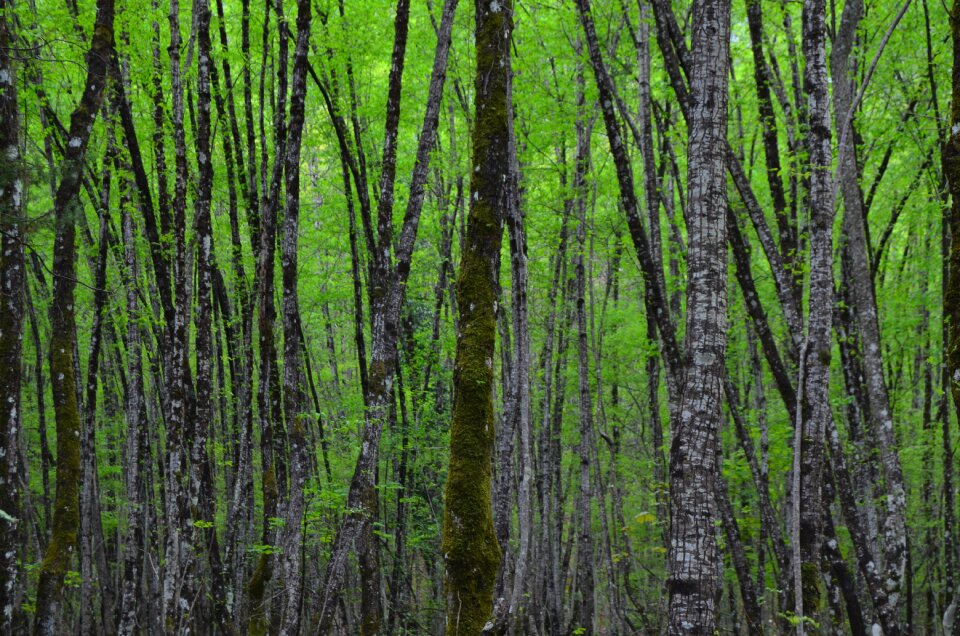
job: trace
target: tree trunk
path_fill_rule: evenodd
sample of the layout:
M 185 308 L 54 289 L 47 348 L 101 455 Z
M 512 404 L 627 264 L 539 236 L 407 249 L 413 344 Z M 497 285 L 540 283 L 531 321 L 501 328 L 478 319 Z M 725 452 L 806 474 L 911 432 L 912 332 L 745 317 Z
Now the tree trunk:
M 730 24 L 730 3 L 723 0 L 702 0 L 693 5 L 693 57 L 689 126 L 687 227 L 688 231 L 687 319 L 684 373 L 686 378 L 672 435 L 670 465 L 671 519 L 668 557 L 669 631 L 673 634 L 712 634 L 715 628 L 721 561 L 716 542 L 714 519 L 716 515 L 715 486 L 719 433 L 723 419 L 721 406 L 726 340 L 726 304 L 727 254 L 725 158 L 728 44 Z
M 800 354 L 799 399 L 795 441 L 793 530 L 795 607 L 798 635 L 805 629 L 804 618 L 815 620 L 820 609 L 821 592 L 822 490 L 821 485 L 824 460 L 824 436 L 832 416 L 829 399 L 829 384 L 832 332 L 833 281 L 832 266 L 832 229 L 834 214 L 830 115 L 826 61 L 826 12 L 823 0 L 806 0 L 803 9 L 803 51 L 806 62 L 804 84 L 808 99 L 809 130 L 807 139 L 810 167 L 810 297 L 806 339 Z
M 310 0 L 301 0 L 298 4 L 297 37 L 293 70 L 289 128 L 285 156 L 286 204 L 283 225 L 281 254 L 283 285 L 284 370 L 283 375 L 283 396 L 290 443 L 290 490 L 281 541 L 285 595 L 280 633 L 285 636 L 299 634 L 301 601 L 303 588 L 302 531 L 310 450 L 307 446 L 307 430 L 309 419 L 304 411 L 307 405 L 304 389 L 304 376 L 301 364 L 302 340 L 298 302 L 297 247 L 298 243 L 300 186 L 299 181 L 301 142 L 304 124 L 307 64 L 311 18 Z
M 467 234 L 462 250 L 457 287 L 460 315 L 454 376 L 454 399 L 450 438 L 449 472 L 445 495 L 442 550 L 446 569 L 446 605 L 447 633 L 451 635 L 474 634 L 492 628 L 493 590 L 501 558 L 493 526 L 490 484 L 494 433 L 493 390 L 499 257 L 505 212 L 510 203 L 509 114 L 510 39 L 513 23 L 513 0 L 476 0 L 476 37 L 475 116 L 473 132 L 473 167 Z
M 128 209 L 124 207 L 121 211 L 124 255 L 127 320 L 127 369 L 128 381 L 126 401 L 126 439 L 124 449 L 125 469 L 124 474 L 125 494 L 127 501 L 126 530 L 123 540 L 123 552 L 124 564 L 122 578 L 118 633 L 124 636 L 132 636 L 137 630 L 146 546 L 144 534 L 145 529 L 142 466 L 146 458 L 141 455 L 141 429 L 147 423 L 140 420 L 143 407 L 143 373 L 139 317 L 140 313 L 137 287 L 138 267 L 134 222 Z
M 20 156 L 20 115 L 18 102 L 16 65 L 12 56 L 12 42 L 16 37 L 12 1 L 0 1 L 0 150 L 7 159 L 0 173 L 0 292 L 0 430 L 0 521 L 0 633 L 22 632 L 27 623 L 21 605 L 24 591 L 20 582 L 18 561 L 26 562 L 26 555 L 22 552 L 21 536 L 26 530 L 21 509 L 24 485 L 22 475 L 24 468 L 17 463 L 19 432 L 22 428 L 21 401 L 21 362 L 26 276 L 24 249 L 21 237 L 24 188 L 22 160 Z M 43 390 L 38 381 L 37 394 Z
M 944 209 L 944 246 L 949 248 L 946 254 L 947 281 L 944 290 L 945 356 L 946 362 L 944 370 L 945 384 L 948 384 L 956 413 L 960 416 L 960 1 L 955 0 L 950 10 L 950 23 L 953 51 L 951 113 L 949 137 L 942 151 L 943 170 L 952 200 L 951 207 Z M 950 588 L 956 585 L 953 572 L 955 543 L 953 523 L 953 508 L 954 492 L 947 490 L 947 485 L 953 481 L 953 469 L 952 454 L 946 454 L 951 444 L 948 433 L 950 419 L 947 399 L 944 395 L 943 412 L 943 426 L 945 505 L 950 505 L 950 510 L 945 513 L 947 564 L 947 593 L 953 597 L 950 601 L 954 617 L 959 613 L 957 608 L 960 603 L 960 594 Z M 953 619 L 954 626 L 960 629 L 960 620 Z
M 584 94 L 582 67 L 577 71 L 577 148 L 575 173 L 573 182 L 574 198 L 573 205 L 576 212 L 576 241 L 573 259 L 575 282 L 575 307 L 577 334 L 577 353 L 579 424 L 579 488 L 576 506 L 578 525 L 577 535 L 576 592 L 573 615 L 574 627 L 588 636 L 593 635 L 596 603 L 594 593 L 595 589 L 592 503 L 594 495 L 591 480 L 591 464 L 595 445 L 593 411 L 591 395 L 586 306 L 586 283 L 585 261 L 587 257 L 586 239 L 587 177 L 590 160 L 589 124 L 585 121 Z
M 35 633 L 44 636 L 56 633 L 64 600 L 63 593 L 64 579 L 77 546 L 77 534 L 79 529 L 80 447 L 80 418 L 75 370 L 76 329 L 74 303 L 76 247 L 75 243 L 76 219 L 83 212 L 79 196 L 84 162 L 91 129 L 99 111 L 113 48 L 114 0 L 98 0 L 94 33 L 87 59 L 87 77 L 83 94 L 77 107 L 72 114 L 61 178 L 54 201 L 56 229 L 54 248 L 53 291 L 50 314 L 51 329 L 50 365 L 57 430 L 57 491 L 51 539 L 41 565 L 36 607 Z
M 884 586 L 887 592 L 887 603 L 876 609 L 885 634 L 891 636 L 900 633 L 898 601 L 903 584 L 907 555 L 905 513 L 906 498 L 894 427 L 890 397 L 884 375 L 877 304 L 869 260 L 862 193 L 860 188 L 855 145 L 858 136 L 853 126 L 854 84 L 857 73 L 852 51 L 864 8 L 861 0 L 849 0 L 845 5 L 831 57 L 833 95 L 839 144 L 839 179 L 844 202 L 843 226 L 849 255 L 848 268 L 844 268 L 859 323 L 862 344 L 863 364 L 870 419 L 869 436 L 876 436 L 887 496 L 883 532 Z

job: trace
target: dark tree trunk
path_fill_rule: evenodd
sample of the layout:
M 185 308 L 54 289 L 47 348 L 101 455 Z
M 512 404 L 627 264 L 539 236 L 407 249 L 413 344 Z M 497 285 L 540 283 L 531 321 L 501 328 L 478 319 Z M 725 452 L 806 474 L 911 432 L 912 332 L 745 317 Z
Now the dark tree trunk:
M 596 609 L 595 591 L 593 518 L 592 511 L 594 495 L 591 472 L 595 445 L 594 434 L 593 407 L 591 398 L 586 297 L 587 293 L 586 266 L 587 254 L 586 235 L 588 196 L 586 177 L 590 161 L 589 123 L 585 121 L 583 67 L 577 71 L 577 148 L 576 165 L 573 183 L 574 197 L 573 205 L 576 213 L 576 238 L 573 260 L 575 283 L 575 313 L 576 317 L 579 425 L 579 488 L 576 505 L 578 523 L 576 543 L 576 592 L 573 615 L 573 627 L 589 636 L 593 635 Z
M 53 290 L 50 314 L 51 329 L 50 364 L 57 429 L 57 490 L 52 533 L 40 570 L 36 605 L 35 634 L 56 634 L 64 600 L 64 579 L 77 546 L 77 534 L 79 530 L 79 491 L 81 480 L 80 435 L 81 426 L 75 369 L 76 330 L 74 300 L 76 248 L 75 244 L 76 220 L 83 212 L 79 192 L 89 136 L 101 104 L 113 48 L 114 0 L 98 0 L 93 39 L 87 57 L 87 76 L 83 95 L 72 115 L 61 175 L 54 201 L 56 232 L 54 241 Z
M 725 154 L 730 3 L 723 0 L 704 0 L 693 4 L 693 63 L 690 94 L 687 227 L 688 235 L 687 316 L 683 390 L 672 432 L 670 460 L 671 519 L 668 561 L 670 602 L 668 631 L 673 634 L 712 634 L 715 628 L 721 561 L 715 537 L 715 486 L 719 433 L 723 419 L 721 406 L 726 342 L 726 303 L 727 257 Z
M 821 601 L 822 481 L 825 433 L 832 416 L 829 399 L 829 384 L 832 332 L 833 283 L 832 264 L 832 229 L 834 214 L 834 199 L 832 181 L 831 127 L 826 60 L 826 12 L 823 0 L 806 0 L 803 10 L 803 51 L 806 62 L 804 78 L 809 126 L 807 139 L 810 168 L 810 297 L 806 339 L 800 354 L 799 401 L 794 445 L 793 524 L 794 611 L 801 620 L 797 623 L 798 635 L 805 629 L 803 618 L 817 619 Z
M 284 339 L 283 397 L 290 444 L 290 489 L 281 540 L 284 583 L 283 615 L 280 634 L 292 636 L 299 633 L 303 583 L 302 530 L 310 452 L 307 433 L 309 418 L 304 411 L 307 405 L 304 389 L 304 376 L 300 360 L 303 346 L 297 292 L 298 273 L 297 247 L 298 243 L 300 186 L 299 181 L 301 146 L 305 109 L 307 64 L 311 19 L 310 0 L 302 0 L 298 2 L 297 35 L 292 80 L 290 116 L 285 162 L 286 205 L 283 223 L 281 256 L 283 281 L 282 304 Z
M 942 151 L 943 170 L 952 200 L 951 207 L 945 209 L 944 229 L 945 265 L 947 280 L 944 288 L 945 358 L 944 378 L 956 412 L 960 417 L 960 2 L 955 0 L 950 10 L 950 23 L 953 53 L 951 112 L 951 133 Z M 954 549 L 953 507 L 954 493 L 946 490 L 947 483 L 952 482 L 953 470 L 952 454 L 945 454 L 944 478 L 945 486 L 945 505 L 950 505 L 950 510 L 945 513 L 946 529 L 945 547 L 947 551 L 947 593 L 952 595 L 951 603 L 952 621 L 955 628 L 960 627 L 960 621 L 956 618 L 960 604 L 960 592 L 950 588 L 956 586 L 953 569 L 955 565 Z M 950 450 L 948 401 L 945 395 L 943 406 L 943 443 L 945 452 Z M 945 617 L 944 624 L 946 629 L 947 621 Z
M 454 401 L 451 428 L 449 470 L 445 496 L 442 550 L 446 567 L 446 603 L 447 635 L 476 634 L 492 628 L 493 590 L 500 561 L 500 552 L 493 526 L 490 483 L 494 432 L 493 391 L 499 258 L 505 213 L 510 203 L 509 79 L 511 71 L 510 40 L 513 24 L 513 1 L 476 0 L 476 67 L 470 211 L 457 284 L 457 298 L 460 314 L 454 375 Z
M 12 54 L 17 28 L 10 22 L 14 19 L 12 1 L 4 0 L 0 5 L 0 130 L 0 150 L 6 158 L 4 167 L 0 172 L 0 286 L 0 420 L 0 509 L 3 513 L 0 517 L 0 632 L 7 633 L 21 632 L 26 626 L 26 618 L 21 608 L 23 593 L 17 561 L 25 561 L 21 539 L 26 527 L 21 509 L 24 487 L 23 468 L 17 461 L 19 432 L 22 428 L 21 401 L 21 364 L 26 268 L 22 238 L 22 225 L 24 185 L 20 143 L 20 115 L 17 94 L 17 70 Z M 38 380 L 37 393 L 42 394 L 42 386 Z
M 423 201 L 431 151 L 434 147 L 457 0 L 445 0 L 433 64 L 427 102 L 419 138 L 407 205 L 400 234 L 394 247 L 393 233 L 392 174 L 389 181 L 382 180 L 378 227 L 379 240 L 372 255 L 370 303 L 371 307 L 371 361 L 369 367 L 368 387 L 365 395 L 366 413 L 360 453 L 351 481 L 347 505 L 350 511 L 336 535 L 323 585 L 320 630 L 329 630 L 344 582 L 346 562 L 355 540 L 361 564 L 363 618 L 362 629 L 365 634 L 377 632 L 381 618 L 379 573 L 376 561 L 376 541 L 372 525 L 377 516 L 376 470 L 381 433 L 393 398 L 392 386 L 396 361 L 399 322 Z M 388 155 L 394 152 L 400 105 L 400 86 L 406 42 L 409 0 L 399 0 L 387 117 L 387 137 L 384 149 L 384 166 L 393 161 Z

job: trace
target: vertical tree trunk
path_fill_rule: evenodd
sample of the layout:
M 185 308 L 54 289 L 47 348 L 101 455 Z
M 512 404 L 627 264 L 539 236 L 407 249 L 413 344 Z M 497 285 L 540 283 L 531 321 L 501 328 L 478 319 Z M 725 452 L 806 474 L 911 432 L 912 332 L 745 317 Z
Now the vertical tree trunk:
M 302 536 L 301 529 L 305 507 L 305 491 L 311 451 L 307 445 L 308 416 L 304 411 L 307 405 L 304 389 L 304 376 L 300 360 L 303 347 L 297 293 L 298 272 L 297 247 L 298 243 L 300 186 L 299 181 L 301 143 L 305 112 L 307 60 L 309 45 L 311 14 L 311 0 L 300 0 L 298 4 L 297 35 L 292 80 L 290 116 L 285 162 L 286 203 L 283 224 L 281 256 L 283 282 L 282 299 L 284 346 L 283 398 L 290 443 L 290 490 L 281 541 L 285 594 L 280 634 L 293 636 L 299 633 L 301 600 L 303 587 Z
M 807 140 L 810 166 L 810 291 L 806 338 L 800 356 L 799 400 L 795 439 L 793 533 L 795 582 L 795 613 L 801 619 L 797 624 L 798 635 L 806 628 L 802 619 L 808 617 L 815 620 L 820 608 L 821 585 L 822 491 L 821 485 L 824 459 L 824 435 L 832 416 L 829 399 L 829 377 L 831 352 L 833 289 L 832 260 L 832 229 L 834 214 L 830 114 L 826 60 L 826 12 L 823 0 L 806 0 L 803 9 L 803 52 L 806 62 L 804 77 L 809 124 Z
M 730 24 L 730 2 L 723 0 L 703 0 L 693 3 L 693 64 L 690 85 L 688 172 L 688 270 L 686 339 L 683 390 L 672 435 L 670 462 L 671 519 L 668 554 L 669 628 L 671 634 L 712 634 L 715 628 L 721 562 L 715 535 L 715 486 L 719 432 L 723 419 L 721 405 L 726 342 L 726 305 L 727 251 L 725 166 L 728 44 Z
M 587 257 L 586 234 L 587 183 L 586 177 L 590 161 L 589 125 L 584 119 L 586 115 L 584 104 L 584 83 L 581 64 L 577 72 L 577 146 L 576 165 L 573 183 L 576 218 L 576 240 L 573 258 L 575 282 L 575 308 L 577 332 L 577 353 L 579 421 L 579 488 L 576 507 L 578 522 L 577 541 L 576 588 L 577 592 L 574 605 L 574 627 L 589 636 L 593 634 L 595 609 L 594 590 L 595 586 L 593 553 L 592 508 L 594 494 L 591 481 L 591 464 L 595 445 L 593 411 L 591 396 L 586 306 L 586 282 L 585 261 Z
M 445 495 L 442 550 L 446 569 L 446 605 L 448 635 L 477 634 L 485 630 L 492 613 L 493 591 L 501 555 L 493 527 L 490 484 L 494 429 L 492 390 L 494 381 L 493 364 L 496 334 L 496 292 L 499 276 L 498 268 L 505 208 L 509 205 L 509 104 L 510 46 L 513 21 L 513 1 L 476 0 L 476 42 L 475 113 L 473 136 L 473 167 L 467 234 L 463 247 L 457 285 L 460 317 L 454 373 L 454 401 L 451 428 L 449 471 Z
M 861 0 L 847 0 L 831 56 L 833 95 L 839 144 L 839 179 L 844 202 L 843 226 L 849 255 L 848 268 L 844 268 L 859 322 L 863 353 L 863 365 L 871 426 L 868 435 L 876 437 L 886 490 L 883 538 L 884 587 L 888 593 L 885 605 L 876 608 L 885 634 L 892 636 L 900 632 L 898 601 L 907 563 L 906 524 L 906 497 L 894 426 L 890 397 L 884 375 L 877 303 L 869 261 L 862 193 L 860 187 L 855 146 L 857 135 L 852 122 L 856 68 L 852 52 L 864 8 Z
M 141 596 L 145 547 L 144 532 L 145 526 L 144 519 L 143 480 L 141 474 L 142 463 L 145 459 L 141 454 L 141 430 L 146 423 L 141 420 L 141 412 L 143 408 L 143 373 L 139 317 L 140 313 L 137 286 L 139 276 L 134 223 L 129 210 L 125 207 L 121 209 L 124 252 L 127 321 L 127 334 L 126 338 L 127 354 L 126 439 L 124 449 L 124 474 L 125 494 L 127 502 L 126 531 L 123 538 L 123 555 L 124 563 L 122 581 L 118 633 L 124 636 L 131 636 L 136 633 Z
M 216 497 L 215 482 L 209 457 L 208 440 L 214 430 L 213 337 L 213 284 L 215 265 L 211 211 L 213 180 L 213 160 L 211 142 L 211 76 L 215 69 L 211 55 L 210 22 L 211 15 L 209 0 L 201 0 L 195 4 L 198 48 L 198 107 L 196 146 L 199 178 L 195 206 L 195 222 L 198 247 L 197 260 L 197 309 L 195 318 L 196 336 L 196 406 L 190 450 L 190 497 L 192 509 L 194 544 L 203 546 L 206 555 L 209 590 L 191 613 L 193 622 L 199 629 L 204 623 L 215 624 L 226 634 L 232 630 L 228 613 L 224 575 L 216 527 Z M 212 615 L 205 616 L 203 610 L 210 606 L 212 602 Z
M 942 151 L 943 170 L 952 200 L 951 206 L 944 211 L 944 240 L 947 280 L 944 289 L 943 305 L 944 309 L 945 383 L 949 388 L 955 410 L 960 420 L 960 1 L 955 0 L 950 10 L 950 24 L 953 53 L 950 135 Z M 951 606 L 955 617 L 960 599 L 957 589 L 950 589 L 956 585 L 953 572 L 955 543 L 953 523 L 953 507 L 954 493 L 946 489 L 953 480 L 953 469 L 952 454 L 947 454 L 951 445 L 949 430 L 949 401 L 945 395 L 943 399 L 943 426 L 945 505 L 950 505 L 950 510 L 945 512 L 945 533 L 947 593 L 952 595 Z M 960 620 L 954 619 L 954 626 L 960 626 Z
M 108 134 L 108 145 L 103 162 L 103 175 L 100 186 L 100 198 L 98 202 L 99 229 L 97 243 L 98 255 L 94 265 L 93 323 L 91 327 L 81 437 L 81 480 L 80 521 L 81 601 L 80 630 L 86 633 L 98 634 L 114 632 L 111 626 L 114 617 L 113 594 L 106 576 L 106 560 L 101 515 L 100 491 L 96 452 L 96 420 L 101 354 L 103 346 L 107 280 L 107 263 L 109 243 L 108 224 L 113 165 L 116 151 L 112 134 Z M 99 590 L 101 610 L 98 617 L 96 610 Z
M 92 127 L 100 108 L 113 47 L 114 0 L 98 0 L 93 37 L 87 57 L 87 77 L 83 94 L 77 107 L 72 114 L 60 183 L 54 199 L 56 230 L 54 242 L 53 291 L 50 314 L 51 327 L 50 364 L 57 429 L 57 490 L 52 534 L 41 567 L 37 594 L 35 634 L 51 635 L 57 632 L 63 601 L 64 579 L 77 546 L 77 535 L 79 528 L 80 446 L 80 421 L 74 353 L 76 342 L 74 299 L 76 247 L 75 243 L 76 219 L 83 211 L 79 196 L 86 149 Z
M 21 428 L 21 362 L 26 274 L 23 243 L 21 237 L 24 188 L 22 160 L 20 156 L 20 115 L 17 94 L 17 74 L 11 48 L 16 34 L 11 0 L 3 0 L 0 4 L 0 150 L 6 158 L 4 167 L 0 172 L 0 271 L 0 409 L 0 509 L 3 513 L 0 517 L 0 632 L 13 634 L 25 628 L 25 617 L 20 607 L 23 591 L 19 577 L 18 561 L 25 561 L 20 538 L 26 527 L 22 523 L 21 501 L 23 487 L 22 470 L 17 461 L 19 432 Z M 42 393 L 42 385 L 35 390 Z

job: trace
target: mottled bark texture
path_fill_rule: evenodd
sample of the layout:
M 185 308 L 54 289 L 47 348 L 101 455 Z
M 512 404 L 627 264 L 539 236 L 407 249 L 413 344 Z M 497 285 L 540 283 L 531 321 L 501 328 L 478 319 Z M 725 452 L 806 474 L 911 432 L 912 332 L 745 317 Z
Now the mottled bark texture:
M 476 62 L 473 143 L 473 169 L 470 187 L 470 207 L 457 282 L 459 320 L 454 375 L 454 397 L 450 438 L 449 471 L 445 494 L 442 549 L 446 571 L 446 607 L 447 633 L 452 636 L 480 634 L 488 624 L 492 629 L 493 592 L 500 560 L 500 549 L 494 532 L 491 501 L 491 462 L 494 442 L 493 365 L 496 335 L 496 302 L 499 273 L 499 260 L 505 212 L 510 196 L 508 88 L 511 66 L 510 45 L 513 21 L 513 1 L 476 0 Z
M 722 562 L 716 540 L 716 519 L 715 486 L 719 431 L 722 424 L 723 375 L 726 346 L 726 310 L 727 250 L 725 165 L 727 106 L 727 68 L 731 4 L 725 0 L 699 0 L 693 5 L 693 62 L 690 83 L 687 228 L 688 232 L 688 274 L 686 340 L 684 363 L 685 379 L 673 428 L 670 457 L 671 518 L 668 550 L 669 630 L 670 634 L 714 634 Z
M 144 405 L 139 304 L 137 285 L 138 267 L 134 222 L 128 209 L 123 209 L 121 222 L 124 253 L 127 324 L 126 344 L 127 348 L 127 392 L 125 402 L 126 424 L 126 435 L 124 449 L 124 483 L 127 502 L 126 511 L 126 528 L 123 538 L 123 573 L 120 594 L 120 611 L 118 633 L 125 636 L 135 635 L 138 624 L 138 613 L 144 562 L 144 520 L 142 462 L 147 459 L 141 445 L 145 423 L 141 419 L 141 413 Z
M 192 263 L 186 237 L 186 216 L 188 189 L 188 172 L 184 104 L 184 89 L 181 69 L 180 0 L 171 0 L 169 7 L 170 42 L 168 48 L 171 90 L 170 116 L 174 140 L 175 173 L 171 220 L 168 209 L 160 208 L 173 238 L 172 253 L 174 301 L 173 321 L 169 328 L 167 347 L 164 357 L 170 379 L 165 396 L 169 400 L 165 423 L 166 445 L 164 520 L 166 526 L 162 580 L 163 622 L 167 633 L 188 629 L 189 613 L 194 597 L 193 591 L 194 550 L 188 486 L 190 434 L 193 421 L 189 414 L 194 395 L 189 365 L 190 331 L 189 324 L 192 311 L 192 290 L 189 267 Z
M 901 463 L 898 453 L 890 397 L 884 374 L 877 303 L 869 259 L 863 196 L 860 186 L 855 145 L 858 136 L 854 127 L 852 113 L 855 98 L 856 60 L 853 54 L 857 30 L 864 11 L 863 0 L 848 0 L 845 4 L 831 56 L 832 83 L 839 148 L 838 178 L 844 203 L 843 226 L 846 241 L 847 263 L 844 272 L 855 310 L 862 344 L 863 375 L 858 377 L 865 383 L 868 408 L 868 434 L 876 438 L 886 494 L 882 533 L 885 602 L 876 607 L 879 622 L 887 636 L 901 633 L 898 603 L 907 562 L 906 525 L 906 500 Z
M 575 301 L 577 352 L 579 426 L 579 488 L 576 504 L 578 523 L 576 538 L 576 595 L 574 599 L 573 621 L 575 629 L 582 630 L 586 636 L 593 635 L 596 609 L 595 590 L 593 519 L 592 513 L 594 494 L 592 479 L 593 455 L 595 447 L 593 409 L 590 381 L 589 350 L 586 301 L 587 289 L 586 261 L 588 257 L 586 235 L 588 196 L 586 177 L 590 160 L 589 126 L 586 121 L 582 64 L 577 71 L 577 99 L 578 113 L 576 125 L 577 147 L 576 166 L 573 182 L 576 219 L 576 239 L 573 260 L 575 283 Z
M 87 55 L 87 75 L 83 95 L 72 114 L 59 185 L 54 198 L 55 229 L 53 272 L 53 288 L 50 309 L 50 366 L 57 433 L 56 499 L 51 537 L 40 568 L 34 629 L 36 634 L 51 635 L 58 632 L 58 620 L 62 614 L 64 579 L 77 546 L 77 537 L 80 524 L 79 491 L 81 481 L 80 434 L 80 413 L 75 372 L 76 331 L 74 302 L 76 247 L 76 220 L 83 212 L 79 194 L 85 157 L 91 130 L 101 106 L 114 40 L 114 0 L 99 0 L 90 49 Z
M 281 251 L 282 275 L 282 315 L 284 335 L 283 399 L 290 445 L 290 490 L 285 513 L 285 523 L 281 536 L 283 583 L 283 608 L 280 635 L 291 636 L 299 633 L 303 585 L 302 572 L 302 526 L 305 507 L 305 490 L 310 464 L 307 429 L 310 417 L 304 411 L 307 404 L 304 389 L 304 376 L 301 364 L 302 338 L 298 300 L 298 266 L 297 253 L 300 206 L 300 190 L 299 177 L 302 133 L 304 128 L 307 64 L 311 19 L 311 0 L 300 0 L 298 4 L 297 37 L 293 70 L 290 116 L 285 162 L 286 207 L 283 221 Z
M 195 327 L 196 379 L 196 405 L 193 419 L 190 452 L 190 497 L 194 544 L 202 547 L 208 563 L 202 570 L 208 574 L 209 587 L 203 591 L 191 612 L 191 620 L 199 629 L 208 624 L 216 624 L 224 634 L 233 631 L 228 612 L 221 553 L 215 523 L 216 512 L 215 487 L 207 442 L 214 431 L 214 383 L 213 282 L 216 271 L 211 213 L 212 190 L 214 173 L 211 146 L 211 79 L 215 69 L 211 55 L 210 21 L 211 15 L 209 0 L 200 0 L 193 5 L 196 16 L 198 52 L 197 95 L 197 126 L 196 147 L 199 180 L 195 202 L 195 224 L 198 247 Z M 206 582 L 199 577 L 198 588 Z M 196 524 L 196 519 L 207 523 Z
M 820 610 L 821 596 L 822 480 L 824 460 L 824 436 L 832 416 L 829 399 L 829 382 L 833 297 L 834 291 L 832 269 L 832 230 L 834 215 L 834 197 L 832 179 L 831 124 L 826 61 L 826 12 L 823 0 L 806 0 L 803 7 L 803 54 L 806 61 L 803 86 L 807 96 L 808 133 L 807 140 L 810 169 L 809 204 L 810 209 L 809 308 L 806 337 L 801 352 L 797 430 L 795 472 L 794 511 L 800 515 L 794 521 L 795 572 L 799 573 L 799 580 L 795 580 L 795 611 L 798 616 L 814 618 Z M 801 621 L 797 630 L 805 628 Z
M 24 186 L 20 153 L 20 116 L 17 98 L 17 71 L 10 49 L 14 35 L 12 2 L 1 0 L 0 5 L 0 152 L 4 158 L 4 164 L 0 171 L 0 288 L 0 633 L 13 633 L 23 629 L 25 618 L 20 608 L 23 591 L 18 580 L 18 563 L 24 556 L 21 552 L 21 494 L 24 486 L 17 460 L 19 432 L 21 428 L 21 363 L 24 305 L 25 263 L 21 232 Z

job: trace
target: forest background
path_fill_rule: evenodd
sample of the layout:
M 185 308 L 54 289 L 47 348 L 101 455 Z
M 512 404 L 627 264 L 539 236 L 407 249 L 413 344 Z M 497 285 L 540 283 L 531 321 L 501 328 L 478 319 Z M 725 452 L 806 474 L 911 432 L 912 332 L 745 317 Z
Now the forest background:
M 455 0 L 288 1 L 2 0 L 0 4 L 2 307 L 0 314 L 0 633 L 442 633 L 451 618 L 442 537 L 454 403 L 460 306 L 457 270 L 468 238 L 477 139 L 477 8 Z M 960 269 L 960 217 L 950 198 L 960 81 L 952 75 L 957 19 L 941 1 L 632 0 L 476 2 L 483 12 L 509 14 L 504 63 L 502 243 L 492 292 L 496 355 L 465 361 L 490 369 L 494 427 L 476 447 L 488 460 L 490 515 L 500 554 L 488 616 L 495 631 L 517 633 L 662 633 L 688 584 L 677 578 L 669 531 L 685 474 L 711 503 L 699 520 L 712 528 L 702 573 L 715 593 L 711 622 L 732 633 L 956 633 L 958 554 L 955 477 L 960 358 Z M 697 71 L 720 58 L 726 142 L 712 146 L 727 183 L 715 294 L 723 299 L 726 351 L 710 377 L 719 420 L 703 458 L 670 454 L 696 335 L 689 332 L 690 209 L 700 209 L 687 118 L 696 119 Z M 823 482 L 801 503 L 799 465 L 822 465 Z M 693 29 L 698 19 L 730 36 L 716 51 Z M 798 530 L 812 517 L 818 541 L 801 559 Z M 826 347 L 808 356 L 806 342 L 825 318 Z M 822 368 L 826 400 L 811 400 L 812 367 Z M 808 409 L 820 414 L 822 429 L 807 438 Z

